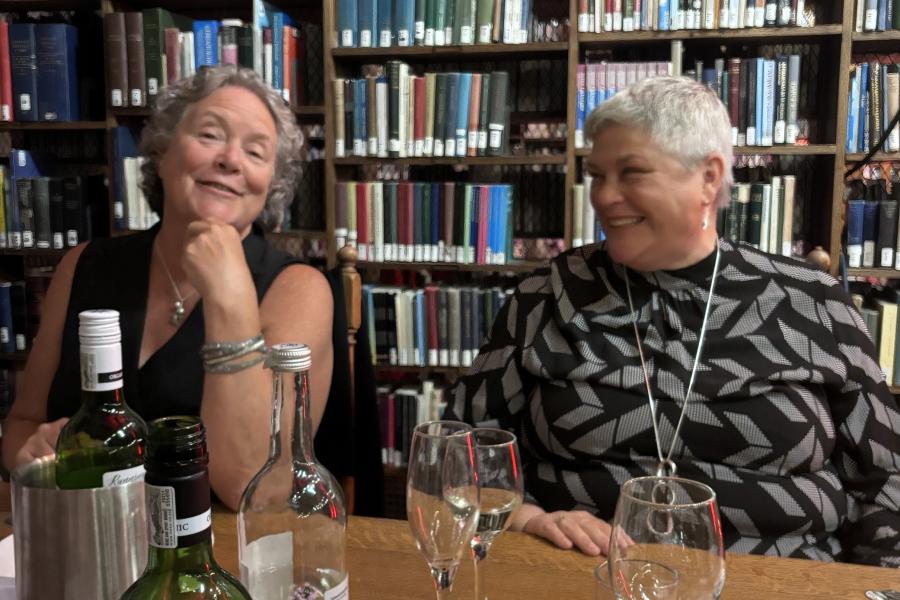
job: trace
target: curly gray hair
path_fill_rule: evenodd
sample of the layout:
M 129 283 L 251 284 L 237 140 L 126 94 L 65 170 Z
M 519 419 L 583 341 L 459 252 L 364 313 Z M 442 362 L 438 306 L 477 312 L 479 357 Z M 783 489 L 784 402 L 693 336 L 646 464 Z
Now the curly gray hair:
M 591 112 L 584 124 L 585 138 L 592 139 L 608 126 L 619 125 L 633 128 L 646 132 L 655 143 L 688 168 L 693 168 L 714 151 L 722 156 L 725 168 L 722 182 L 717 195 L 717 205 L 722 206 L 728 205 L 733 179 L 733 155 L 730 118 L 724 105 L 709 88 L 695 80 L 684 77 L 660 76 L 642 80 L 617 93 Z
M 159 162 L 168 147 L 178 125 L 190 106 L 226 86 L 238 86 L 256 95 L 268 109 L 275 123 L 277 138 L 274 171 L 265 206 L 256 221 L 267 231 L 273 230 L 281 221 L 285 209 L 293 200 L 297 183 L 301 174 L 303 136 L 290 109 L 283 100 L 280 94 L 270 87 L 251 69 L 224 65 L 199 69 L 195 75 L 178 81 L 164 89 L 157 99 L 155 109 L 143 131 L 140 143 L 140 153 L 147 158 L 141 168 L 141 187 L 152 209 L 162 216 L 163 208 L 163 185 L 158 173 Z

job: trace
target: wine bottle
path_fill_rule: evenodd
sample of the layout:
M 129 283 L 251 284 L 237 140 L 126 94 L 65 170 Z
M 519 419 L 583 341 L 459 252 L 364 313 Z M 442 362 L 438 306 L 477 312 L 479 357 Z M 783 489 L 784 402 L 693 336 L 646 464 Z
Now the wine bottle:
M 60 432 L 56 447 L 56 480 L 59 487 L 65 489 L 76 489 L 117 486 L 144 479 L 144 442 L 146 438 L 146 423 L 126 404 L 123 387 L 121 337 L 118 312 L 114 310 L 88 310 L 79 313 L 79 325 L 82 405 Z
M 271 347 L 266 363 L 273 371 L 273 397 L 268 460 L 246 489 L 242 497 L 238 516 L 239 558 L 242 580 L 255 598 L 260 599 L 312 598 L 324 600 L 345 600 L 349 598 L 348 579 L 345 561 L 346 513 L 342 490 L 330 472 L 317 462 L 314 455 L 309 390 L 310 349 L 303 344 L 282 344 Z M 290 433 L 291 452 L 282 452 L 282 444 Z
M 197 417 L 178 416 L 158 419 L 150 423 L 147 448 L 145 486 L 150 541 L 147 566 L 143 574 L 122 596 L 122 600 L 250 600 L 250 596 L 237 579 L 218 565 L 214 559 L 211 538 L 211 502 L 208 471 L 208 456 L 203 422 Z

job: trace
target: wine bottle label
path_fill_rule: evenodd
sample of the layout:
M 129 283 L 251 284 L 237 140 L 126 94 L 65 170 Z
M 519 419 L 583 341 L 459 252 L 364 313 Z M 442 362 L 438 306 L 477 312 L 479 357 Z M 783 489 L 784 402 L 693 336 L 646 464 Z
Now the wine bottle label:
M 115 487 L 138 481 L 144 481 L 145 471 L 143 464 L 131 468 L 107 472 L 102 475 L 102 483 L 104 488 Z
M 123 386 L 123 380 L 121 350 L 121 344 L 114 344 L 105 346 L 81 348 L 81 383 L 83 391 L 108 391 L 118 389 Z
M 179 538 L 185 538 L 209 530 L 211 526 L 211 509 L 197 515 L 178 519 L 176 509 L 176 495 L 175 488 L 171 486 L 158 486 L 144 483 L 148 514 L 150 545 L 160 548 L 179 548 Z M 182 543 L 181 545 L 191 545 Z

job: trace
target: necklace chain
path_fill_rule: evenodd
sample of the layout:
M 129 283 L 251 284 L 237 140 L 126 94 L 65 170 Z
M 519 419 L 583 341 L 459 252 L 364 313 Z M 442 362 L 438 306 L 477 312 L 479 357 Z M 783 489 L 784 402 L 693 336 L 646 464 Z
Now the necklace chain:
M 657 475 L 677 475 L 677 469 L 672 457 L 676 443 L 679 438 L 680 432 L 691 396 L 697 370 L 700 360 L 720 262 L 720 250 L 717 243 L 716 254 L 707 302 L 705 309 L 697 346 L 688 386 L 683 398 L 681 411 L 667 454 L 663 456 L 657 413 L 657 403 L 653 396 L 638 327 L 638 315 L 634 309 L 627 266 L 624 271 L 628 304 L 632 317 L 632 323 L 646 388 L 658 457 Z
M 178 287 L 168 268 L 162 253 L 157 244 L 153 244 L 159 258 L 165 274 L 170 282 L 176 298 L 173 304 L 172 313 L 170 317 L 170 323 L 176 328 L 185 317 L 185 312 L 184 303 L 198 293 L 194 290 L 186 296 L 182 296 Z

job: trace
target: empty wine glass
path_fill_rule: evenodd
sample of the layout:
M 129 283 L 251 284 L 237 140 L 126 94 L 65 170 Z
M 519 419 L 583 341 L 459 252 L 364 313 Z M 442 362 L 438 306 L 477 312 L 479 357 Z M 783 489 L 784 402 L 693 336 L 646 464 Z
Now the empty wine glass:
M 718 598 L 725 581 L 725 559 L 719 514 L 715 494 L 711 488 L 695 481 L 672 477 L 651 476 L 631 479 L 622 486 L 613 518 L 608 559 L 609 581 L 618 599 L 639 600 L 663 600 L 676 599 L 705 600 Z M 678 575 L 675 583 L 668 574 L 670 569 Z
M 506 430 L 486 428 L 477 428 L 473 430 L 478 466 L 478 483 L 480 491 L 480 515 L 475 534 L 472 539 L 471 545 L 474 562 L 475 600 L 486 600 L 487 596 L 483 584 L 483 562 L 487 555 L 493 540 L 508 527 L 513 515 L 523 503 L 523 479 L 516 436 Z
M 406 500 L 408 521 L 418 548 L 430 566 L 438 600 L 447 598 L 462 554 L 472 537 L 479 519 L 479 492 L 477 482 L 477 462 L 471 428 L 465 423 L 450 421 L 436 421 L 418 425 L 413 432 L 409 461 Z

